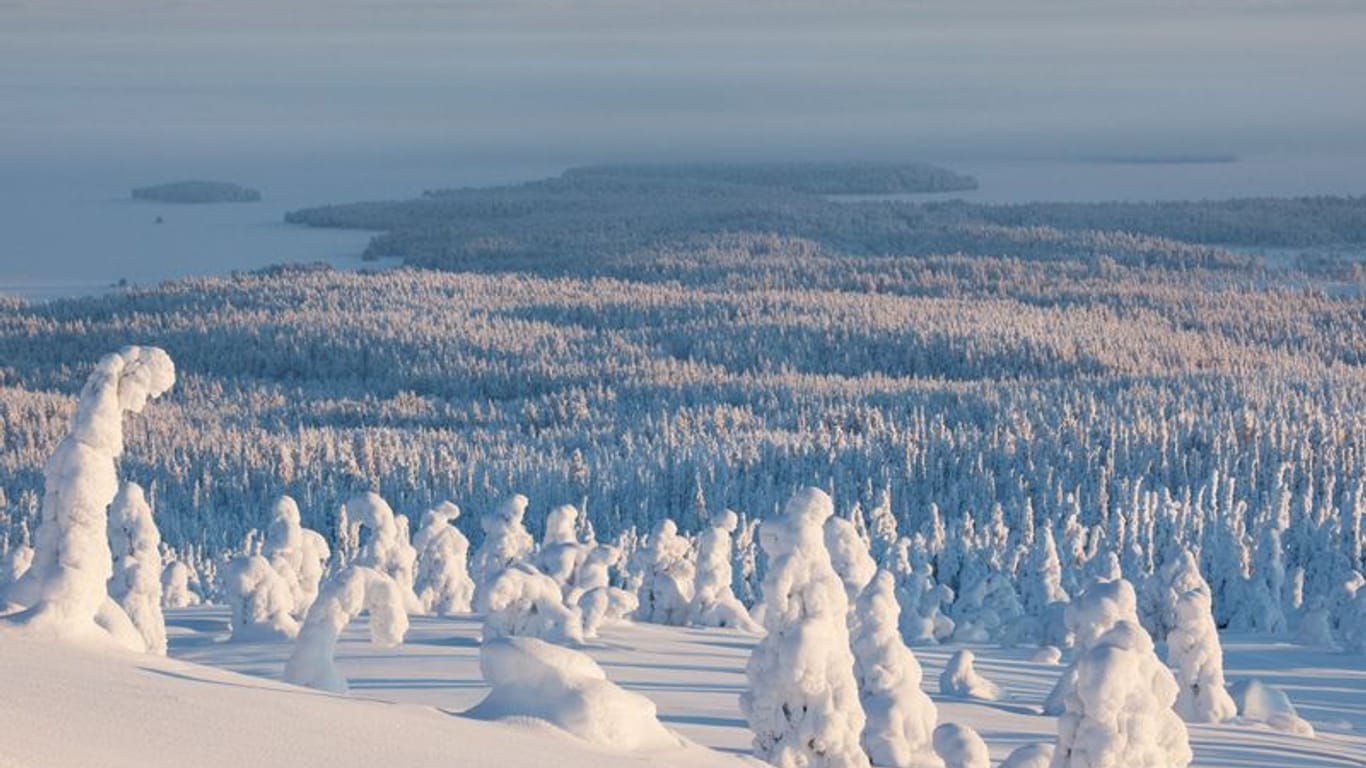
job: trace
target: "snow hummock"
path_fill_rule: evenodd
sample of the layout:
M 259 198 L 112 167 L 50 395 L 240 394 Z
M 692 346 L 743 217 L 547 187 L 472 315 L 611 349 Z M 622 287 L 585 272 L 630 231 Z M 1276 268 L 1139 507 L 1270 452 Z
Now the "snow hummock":
M 1314 729 L 1309 722 L 1301 718 L 1287 694 L 1280 688 L 1266 684 L 1256 678 L 1235 683 L 1231 688 L 1232 698 L 1236 705 L 1238 716 L 1245 721 L 1264 724 L 1274 729 L 1310 738 L 1314 737 Z
M 145 642 L 125 613 L 108 595 L 107 586 L 114 567 L 107 537 L 107 509 L 119 490 L 116 461 L 123 451 L 123 413 L 139 413 L 149 400 L 159 397 L 175 383 L 175 368 L 169 356 L 160 348 L 131 346 L 101 359 L 83 387 L 72 424 L 45 467 L 45 491 L 32 566 L 7 593 L 6 601 L 27 608 L 5 620 L 13 625 L 68 639 L 105 634 L 132 650 L 145 649 Z
M 471 717 L 490 720 L 529 719 L 546 722 L 600 748 L 616 752 L 647 752 L 681 748 L 685 741 L 659 723 L 654 702 L 638 693 L 626 691 L 609 680 L 600 666 L 586 654 L 529 637 L 505 637 L 485 641 L 480 648 L 480 670 L 492 689 L 486 698 L 464 714 Z
M 975 655 L 970 649 L 961 649 L 954 654 L 940 677 L 940 692 L 945 695 L 989 701 L 1000 699 L 1003 693 L 1000 687 L 977 672 L 974 667 Z
M 955 723 L 946 723 L 936 728 L 933 735 L 933 744 L 936 753 L 946 768 L 990 768 L 990 757 L 986 744 L 973 728 Z
M 834 513 L 830 496 L 815 488 L 805 488 L 789 499 L 780 517 L 765 521 L 760 531 L 762 545 L 769 557 L 769 568 L 763 583 L 763 624 L 768 633 L 752 651 L 746 670 L 749 686 L 740 696 L 740 707 L 754 734 L 753 745 L 758 757 L 776 765 L 846 768 L 870 765 L 860 742 L 866 718 L 860 706 L 847 625 L 848 605 L 844 585 L 834 570 L 823 536 L 823 524 Z
M 1056 748 L 1054 744 L 1039 743 L 1024 745 L 1011 752 L 997 768 L 1050 768 L 1052 763 Z
M 292 653 L 285 667 L 284 679 L 289 682 L 338 693 L 347 691 L 346 681 L 335 667 L 334 658 L 336 642 L 342 630 L 363 611 L 368 611 L 371 643 L 379 648 L 393 648 L 401 644 L 409 625 L 401 587 L 390 577 L 374 569 L 361 566 L 351 566 L 324 584 L 309 610 L 300 630 Z
M 896 601 L 894 579 L 890 573 L 884 570 L 878 572 L 859 597 L 854 614 L 857 618 L 852 643 L 860 701 L 867 718 L 861 740 L 864 749 L 874 765 L 906 767 L 935 764 L 932 738 L 938 715 L 934 704 L 921 688 L 923 672 L 913 652 L 906 646 L 899 633 L 899 608 Z

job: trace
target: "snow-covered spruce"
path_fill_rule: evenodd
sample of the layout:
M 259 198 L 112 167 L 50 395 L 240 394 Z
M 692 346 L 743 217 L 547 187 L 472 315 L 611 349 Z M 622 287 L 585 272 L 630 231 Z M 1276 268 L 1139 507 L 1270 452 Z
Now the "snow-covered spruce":
M 933 743 L 936 754 L 943 762 L 944 768 L 990 768 L 990 755 L 985 743 L 973 728 L 955 723 L 946 723 L 936 728 L 933 735 Z
M 301 627 L 291 655 L 285 666 L 284 678 L 287 682 L 342 694 L 347 690 L 346 680 L 335 667 L 334 656 L 337 639 L 346 626 L 363 611 L 369 612 L 370 642 L 380 648 L 392 648 L 401 644 L 409 626 L 401 587 L 390 577 L 374 569 L 360 566 L 351 566 L 330 579 L 322 586 Z
M 902 609 L 900 624 L 902 636 L 911 645 L 933 644 L 946 641 L 954 634 L 955 622 L 944 613 L 944 608 L 954 601 L 954 592 L 946 585 L 935 583 L 927 546 L 919 533 L 912 538 L 903 538 L 897 542 L 892 555 L 892 567 L 898 579 L 897 596 Z
M 485 537 L 481 545 L 476 551 L 471 566 L 472 576 L 480 591 L 502 571 L 515 563 L 528 561 L 533 551 L 535 542 L 523 523 L 528 501 L 524 495 L 516 494 L 503 501 L 480 520 Z
M 246 641 L 292 639 L 298 634 L 299 626 L 293 615 L 294 597 L 287 582 L 265 558 L 258 554 L 241 555 L 229 563 L 224 573 L 224 592 L 231 609 L 231 640 Z
M 1094 581 L 1075 599 L 1066 606 L 1065 621 L 1068 632 L 1073 637 L 1078 654 L 1084 653 L 1103 635 L 1120 622 L 1129 621 L 1138 624 L 1136 594 L 1131 584 L 1124 580 Z M 1065 711 L 1067 694 L 1077 681 L 1077 659 L 1065 670 L 1045 700 L 1044 713 L 1053 716 L 1061 715 Z
M 448 501 L 425 513 L 422 526 L 414 538 L 414 547 L 419 553 L 415 585 L 425 613 L 443 616 L 470 612 L 475 590 L 467 565 L 469 541 L 452 523 L 460 514 L 459 508 Z
M 961 649 L 951 657 L 939 679 L 941 693 L 948 696 L 993 701 L 1002 697 L 1002 691 L 1000 687 L 977 672 L 974 666 L 975 656 L 971 650 Z
M 1200 574 L 1195 557 L 1190 552 L 1184 552 L 1162 567 L 1162 575 L 1169 585 L 1167 598 L 1165 623 L 1171 628 L 1166 637 L 1168 663 L 1173 669 L 1180 688 L 1174 709 L 1186 722 L 1215 723 L 1230 720 L 1236 716 L 1236 706 L 1225 687 L 1222 650 L 1213 617 L 1209 587 Z
M 1021 629 L 1021 621 L 1025 616 L 1013 583 L 1002 571 L 992 570 L 972 580 L 964 582 L 967 586 L 959 593 L 953 607 L 955 624 L 954 639 L 961 642 L 975 642 L 998 641 L 1008 645 L 1017 642 Z
M 1342 638 L 1342 645 L 1349 653 L 1366 654 L 1366 586 L 1357 589 L 1351 603 L 1347 605 L 1340 621 L 1340 631 Z
M 600 544 L 588 549 L 581 560 L 574 578 L 575 587 L 565 602 L 570 605 L 577 605 L 581 612 L 584 638 L 594 638 L 603 624 L 610 621 L 620 621 L 626 619 L 638 610 L 639 605 L 636 593 L 610 585 L 609 569 L 620 561 L 621 553 L 616 547 Z
M 904 768 L 935 765 L 932 737 L 937 720 L 937 709 L 920 687 L 923 673 L 919 662 L 901 638 L 899 630 L 899 607 L 896 601 L 894 580 L 890 572 L 878 572 L 859 597 L 854 614 L 857 618 L 851 642 L 860 701 L 867 718 L 860 742 L 874 765 Z
M 824 535 L 826 547 L 829 552 L 832 565 L 844 585 L 849 605 L 853 606 L 862 592 L 877 572 L 877 565 L 870 553 L 868 545 L 851 521 L 842 517 L 832 516 L 824 523 Z
M 576 527 L 579 516 L 578 510 L 572 505 L 562 505 L 552 509 L 547 515 L 545 528 L 537 561 L 538 568 L 557 583 L 566 594 L 572 589 L 574 575 L 586 549 L 577 539 Z
M 831 498 L 817 488 L 804 488 L 788 501 L 781 516 L 764 522 L 760 532 L 762 546 L 769 557 L 769 568 L 763 583 L 765 637 L 757 644 L 747 664 L 748 689 L 740 695 L 740 706 L 754 734 L 754 748 L 758 757 L 780 767 L 857 768 L 870 765 L 860 741 L 866 719 L 859 704 L 847 626 L 848 606 L 844 586 L 834 570 L 824 543 L 823 524 L 834 513 Z
M 1193 760 L 1185 725 L 1173 709 L 1177 694 L 1177 684 L 1170 671 L 1158 660 L 1147 632 L 1134 619 L 1124 617 L 1088 644 L 1075 661 L 1075 678 L 1063 697 L 1064 711 L 1059 720 L 1057 742 L 1052 768 L 1183 768 Z M 1080 598 L 1083 603 L 1101 602 L 1097 596 Z
M 150 654 L 165 655 L 167 648 L 166 626 L 161 609 L 162 595 L 162 561 L 160 551 L 161 538 L 142 488 L 135 483 L 127 482 L 120 489 L 109 509 L 109 544 L 114 560 L 114 571 L 109 583 L 110 596 L 121 606 L 141 635 Z
M 123 610 L 107 594 L 107 583 L 112 573 L 112 559 L 107 538 L 107 508 L 119 489 L 115 462 L 123 451 L 123 413 L 139 413 L 149 400 L 159 397 L 175 383 L 175 368 L 169 356 L 159 348 L 130 346 L 101 359 L 83 387 L 72 424 L 45 467 L 45 491 L 32 566 L 8 592 L 7 601 L 27 608 L 5 620 L 9 623 L 70 638 L 104 632 L 129 649 L 142 650 L 146 644 Z
M 504 569 L 490 582 L 479 590 L 477 609 L 486 615 L 481 636 L 486 640 L 512 636 L 535 637 L 558 643 L 582 643 L 584 639 L 581 616 L 577 607 L 565 606 L 560 586 L 554 580 L 529 565 L 518 563 Z
M 290 590 L 294 606 L 291 612 L 296 618 L 302 618 L 305 614 L 313 596 L 306 597 L 300 576 L 304 558 L 301 516 L 297 503 L 288 495 L 278 498 L 272 508 L 270 521 L 266 528 L 261 554 L 279 574 Z M 316 596 L 316 584 L 312 594 Z
M 1032 625 L 1027 631 L 1020 633 L 1040 643 L 1064 647 L 1069 644 L 1064 618 L 1065 606 L 1071 599 L 1062 585 L 1063 571 L 1051 527 L 1044 523 L 1036 527 L 1030 551 L 1029 577 L 1022 592 L 1022 604 L 1024 615 Z
M 692 596 L 695 567 L 691 559 L 692 553 L 690 542 L 678 533 L 677 524 L 666 517 L 656 525 L 645 546 L 638 554 L 643 577 L 639 591 L 639 608 L 636 614 L 638 620 L 659 624 L 682 625 L 687 623 Z
M 655 702 L 637 693 L 626 691 L 609 680 L 599 665 L 583 653 L 528 637 L 487 638 L 480 647 L 480 669 L 491 690 L 487 697 L 464 714 L 470 717 L 492 720 L 509 718 L 542 720 L 600 748 L 615 752 L 653 751 L 681 747 L 682 740 L 659 723 Z
M 363 526 L 370 530 L 369 538 L 356 554 L 352 564 L 373 568 L 392 578 L 401 589 L 408 613 L 420 613 L 423 607 L 414 592 L 415 572 L 417 555 L 410 542 L 406 528 L 406 518 L 399 519 L 385 500 L 373 491 L 352 498 L 345 503 L 352 528 L 358 531 Z
M 750 616 L 748 611 L 734 594 L 732 588 L 733 575 L 732 562 L 732 535 L 738 524 L 738 517 L 732 510 L 723 510 L 711 516 L 709 527 L 699 535 L 694 593 L 689 610 L 689 623 L 697 626 L 712 627 L 733 627 L 749 632 L 757 633 L 763 630 Z
M 201 596 L 194 591 L 190 585 L 192 573 L 190 567 L 180 560 L 171 560 L 163 569 L 161 577 L 162 589 L 162 607 L 175 609 L 195 606 L 202 602 Z

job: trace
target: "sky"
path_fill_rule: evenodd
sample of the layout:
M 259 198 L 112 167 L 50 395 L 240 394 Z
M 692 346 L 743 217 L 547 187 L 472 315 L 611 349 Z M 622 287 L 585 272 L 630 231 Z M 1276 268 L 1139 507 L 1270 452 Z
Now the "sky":
M 369 0 L 0 2 L 0 127 L 7 150 L 63 156 L 152 152 L 279 154 L 452 151 L 488 159 L 561 161 L 661 156 L 914 156 L 1021 159 L 1104 155 L 1361 151 L 1365 139 L 1366 3 L 1311 0 L 1293 2 L 1158 2 L 1133 0 L 902 2 L 682 2 L 594 0 L 419 2 Z

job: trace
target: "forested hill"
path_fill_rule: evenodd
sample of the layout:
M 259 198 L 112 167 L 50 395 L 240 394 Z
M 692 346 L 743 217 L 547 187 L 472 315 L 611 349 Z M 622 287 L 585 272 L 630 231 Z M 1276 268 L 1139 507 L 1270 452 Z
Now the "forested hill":
M 511 186 L 437 190 L 412 200 L 342 204 L 291 212 L 287 221 L 313 226 L 379 230 L 365 253 L 368 258 L 400 258 L 410 265 L 455 270 L 516 270 L 555 274 L 613 269 L 621 259 L 661 245 L 680 244 L 698 236 L 745 232 L 809 239 L 834 252 L 852 255 L 922 255 L 951 253 L 1039 260 L 1113 261 L 1132 266 L 1247 268 L 1256 261 L 1237 247 L 1366 247 L 1366 198 L 1334 197 L 1158 203 L 987 205 L 958 201 L 850 200 L 839 195 L 930 192 L 967 189 L 974 181 L 932 166 L 675 164 L 573 168 L 558 177 Z

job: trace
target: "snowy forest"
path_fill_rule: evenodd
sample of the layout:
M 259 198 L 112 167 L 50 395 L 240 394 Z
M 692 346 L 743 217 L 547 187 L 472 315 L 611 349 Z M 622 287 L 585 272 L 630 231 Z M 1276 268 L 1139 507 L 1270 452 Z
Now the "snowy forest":
M 1281 689 L 1254 680 L 1226 685 L 1220 632 L 1249 634 L 1357 659 L 1366 651 L 1366 292 L 1359 261 L 1267 263 L 1243 247 L 1333 244 L 1348 253 L 1366 238 L 1361 201 L 1337 198 L 1188 204 L 988 207 L 964 203 L 846 202 L 827 195 L 964 189 L 972 180 L 925 166 L 841 172 L 818 184 L 821 167 L 679 165 L 585 169 L 519 187 L 431 192 L 415 201 L 330 207 L 290 214 L 292 222 L 378 230 L 370 255 L 403 257 L 404 264 L 346 273 L 320 264 L 187 279 L 44 303 L 0 299 L 0 601 L 5 624 L 107 634 L 127 648 L 161 654 L 203 620 L 193 605 L 222 606 L 222 641 L 183 641 L 184 659 L 224 646 L 257 649 L 224 663 L 328 692 L 350 689 L 337 649 L 353 619 L 368 615 L 367 640 L 383 650 L 448 633 L 472 615 L 485 698 L 463 714 L 471 719 L 538 718 L 617 753 L 677 748 L 648 697 L 616 686 L 584 651 L 633 622 L 726 631 L 747 652 L 738 704 L 756 757 L 777 766 L 989 766 L 988 745 L 964 717 L 939 717 L 944 702 L 1012 702 L 1034 682 L 1001 684 L 996 650 L 1021 648 L 1049 682 L 1024 712 L 1056 723 L 1056 739 L 1014 746 L 1005 766 L 1188 766 L 1208 724 L 1245 723 L 1308 739 L 1314 730 Z M 944 646 L 936 699 L 922 690 L 921 648 Z M 1327 743 L 1349 756 L 1361 743 L 1332 733 Z

